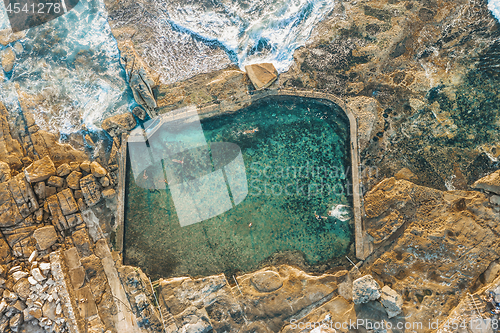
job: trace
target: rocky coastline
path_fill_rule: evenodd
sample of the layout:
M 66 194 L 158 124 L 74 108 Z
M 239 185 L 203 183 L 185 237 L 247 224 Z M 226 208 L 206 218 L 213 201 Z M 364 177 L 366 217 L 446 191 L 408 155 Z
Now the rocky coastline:
M 90 136 L 72 136 L 62 144 L 56 134 L 41 130 L 35 123 L 32 106 L 40 97 L 21 95 L 21 113 L 15 116 L 0 103 L 0 332 L 295 332 L 300 322 L 304 332 L 369 332 L 367 321 L 385 323 L 386 328 L 371 329 L 375 332 L 458 332 L 447 323 L 464 323 L 463 332 L 474 332 L 474 321 L 499 320 L 492 304 L 500 302 L 500 249 L 498 243 L 500 212 L 500 130 L 498 56 L 499 23 L 492 17 L 485 1 L 439 0 L 409 1 L 343 1 L 314 32 L 311 44 L 296 51 L 295 63 L 289 71 L 279 75 L 265 66 L 245 72 L 233 66 L 165 86 L 151 64 L 145 62 L 141 53 L 149 38 L 118 20 L 131 3 L 108 2 L 109 22 L 121 52 L 121 61 L 138 107 L 133 112 L 112 117 L 101 122 L 108 139 L 94 142 Z M 205 112 L 234 111 L 250 104 L 256 94 L 273 94 L 282 89 L 332 94 L 355 113 L 358 122 L 360 165 L 377 169 L 376 173 L 361 173 L 365 193 L 362 204 L 362 227 L 372 246 L 365 260 L 321 274 L 308 273 L 292 265 L 270 265 L 252 273 L 231 277 L 221 275 L 199 278 L 182 277 L 152 281 L 138 268 L 123 265 L 119 208 L 123 203 L 122 168 L 126 134 L 141 121 L 193 103 Z M 318 330 L 310 324 L 322 322 L 342 324 Z M 365 320 L 363 328 L 344 327 L 342 323 Z M 4 55 L 1 62 L 7 66 L 13 55 Z M 490 324 L 483 332 L 495 332 Z

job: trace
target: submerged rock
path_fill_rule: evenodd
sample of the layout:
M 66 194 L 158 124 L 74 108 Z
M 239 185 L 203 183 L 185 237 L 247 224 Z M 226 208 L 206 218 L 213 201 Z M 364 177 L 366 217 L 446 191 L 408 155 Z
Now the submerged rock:
M 13 67 L 15 60 L 15 54 L 12 48 L 8 47 L 2 52 L 1 56 L 1 60 L 2 66 L 5 71 L 6 72 L 10 72 L 13 68 Z
M 127 78 L 133 93 L 135 101 L 142 105 L 146 110 L 150 111 L 157 107 L 156 100 L 153 93 L 153 89 L 157 86 L 149 68 L 139 56 L 136 52 L 133 43 L 129 40 L 124 42 L 118 42 L 118 47 L 121 52 L 121 62 L 124 67 L 127 74 Z M 151 113 L 150 116 L 154 116 Z
M 260 90 L 269 87 L 278 77 L 278 73 L 276 69 L 272 63 L 263 63 L 259 64 L 248 65 L 244 67 L 250 79 L 256 90 Z

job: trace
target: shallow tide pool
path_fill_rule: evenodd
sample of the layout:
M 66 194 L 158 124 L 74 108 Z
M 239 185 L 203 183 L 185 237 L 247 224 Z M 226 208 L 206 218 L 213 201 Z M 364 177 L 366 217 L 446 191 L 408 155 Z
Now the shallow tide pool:
M 349 128 L 347 119 L 339 107 L 301 98 L 273 98 L 265 99 L 235 113 L 202 120 L 202 127 L 207 142 L 229 142 L 237 144 L 241 149 L 245 166 L 248 189 L 247 197 L 231 210 L 201 222 L 181 227 L 170 189 L 150 190 L 140 182 L 147 182 L 141 177 L 135 177 L 129 165 L 127 176 L 127 188 L 124 249 L 125 263 L 139 266 L 154 277 L 169 277 L 185 275 L 196 276 L 223 273 L 245 272 L 257 269 L 277 254 L 287 253 L 302 256 L 308 265 L 316 265 L 346 254 L 352 241 L 351 219 Z

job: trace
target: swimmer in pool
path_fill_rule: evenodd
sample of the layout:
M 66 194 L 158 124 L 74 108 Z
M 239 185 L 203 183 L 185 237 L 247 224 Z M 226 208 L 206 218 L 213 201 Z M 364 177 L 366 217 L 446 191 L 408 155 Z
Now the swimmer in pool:
M 315 210 L 314 214 L 317 220 L 326 219 L 328 219 L 328 217 L 325 217 L 317 214 Z
M 144 170 L 143 177 L 144 180 L 147 180 L 148 178 L 148 176 L 146 174 L 146 170 Z
M 244 134 L 252 134 L 259 131 L 259 129 L 257 128 L 255 128 L 251 130 L 247 130 L 242 133 Z

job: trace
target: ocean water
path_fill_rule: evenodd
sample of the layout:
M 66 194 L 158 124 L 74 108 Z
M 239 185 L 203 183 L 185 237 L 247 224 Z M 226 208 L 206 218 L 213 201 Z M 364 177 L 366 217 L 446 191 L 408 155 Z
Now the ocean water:
M 241 67 L 248 64 L 263 62 L 273 62 L 280 73 L 286 71 L 293 62 L 293 52 L 298 48 L 306 44 L 307 40 L 315 26 L 334 8 L 335 1 L 327 0 L 241 0 L 237 1 L 216 0 L 212 1 L 165 1 L 165 8 L 168 12 L 169 22 L 179 29 L 210 41 L 217 41 L 226 48 L 227 52 L 235 56 Z
M 25 38 L 6 46 L 0 46 L 0 51 L 11 47 L 16 50 L 16 62 L 13 70 L 4 74 L 4 80 L 0 84 L 0 98 L 11 112 L 17 112 L 20 108 L 16 89 L 31 95 L 36 95 L 46 102 L 38 104 L 34 111 L 35 121 L 42 129 L 67 134 L 84 129 L 96 130 L 103 119 L 111 115 L 128 111 L 136 105 L 119 62 L 119 51 L 107 21 L 107 13 L 102 0 L 81 0 L 75 8 L 63 16 L 40 26 L 29 29 Z M 280 71 L 285 71 L 293 61 L 293 51 L 305 44 L 314 26 L 333 9 L 334 1 L 318 0 L 299 0 L 273 1 L 267 0 L 215 1 L 182 1 L 170 0 L 154 2 L 156 15 L 131 14 L 144 24 L 152 26 L 159 39 L 145 48 L 145 58 L 158 67 L 154 68 L 162 74 L 162 83 L 172 83 L 200 73 L 220 69 L 232 63 L 242 66 L 256 62 L 273 62 Z M 4 6 L 0 6 L 0 30 L 10 27 Z
M 306 99 L 272 97 L 232 114 L 201 120 L 206 142 L 230 142 L 238 145 L 242 152 L 248 185 L 248 194 L 244 200 L 228 211 L 194 224 L 181 227 L 173 195 L 167 185 L 151 191 L 151 182 L 162 183 L 158 175 L 172 175 L 165 169 L 169 162 L 148 167 L 143 175 L 135 176 L 129 162 L 125 214 L 124 261 L 140 267 L 153 277 L 193 276 L 254 271 L 264 261 L 277 253 L 284 253 L 295 262 L 305 261 L 311 265 L 327 263 L 330 259 L 341 257 L 347 253 L 352 242 L 350 180 L 349 125 L 341 109 L 334 105 L 327 105 Z M 181 173 L 188 182 L 196 165 L 196 159 L 185 158 Z M 166 148 L 162 130 L 148 140 Z M 316 218 L 315 213 L 324 217 Z
M 0 84 L 0 98 L 11 112 L 18 112 L 18 90 L 27 94 L 40 97 L 33 112 L 36 123 L 43 129 L 64 134 L 68 134 L 83 129 L 96 130 L 103 119 L 113 114 L 125 112 L 136 106 L 129 87 L 125 79 L 125 73 L 119 62 L 119 51 L 110 30 L 104 6 L 101 0 L 81 0 L 77 6 L 66 14 L 45 24 L 28 29 L 26 37 L 2 48 L 2 50 L 12 47 L 16 52 L 16 61 L 12 71 L 4 73 L 5 79 Z M 9 27 L 4 6 L 0 6 L 0 27 Z

